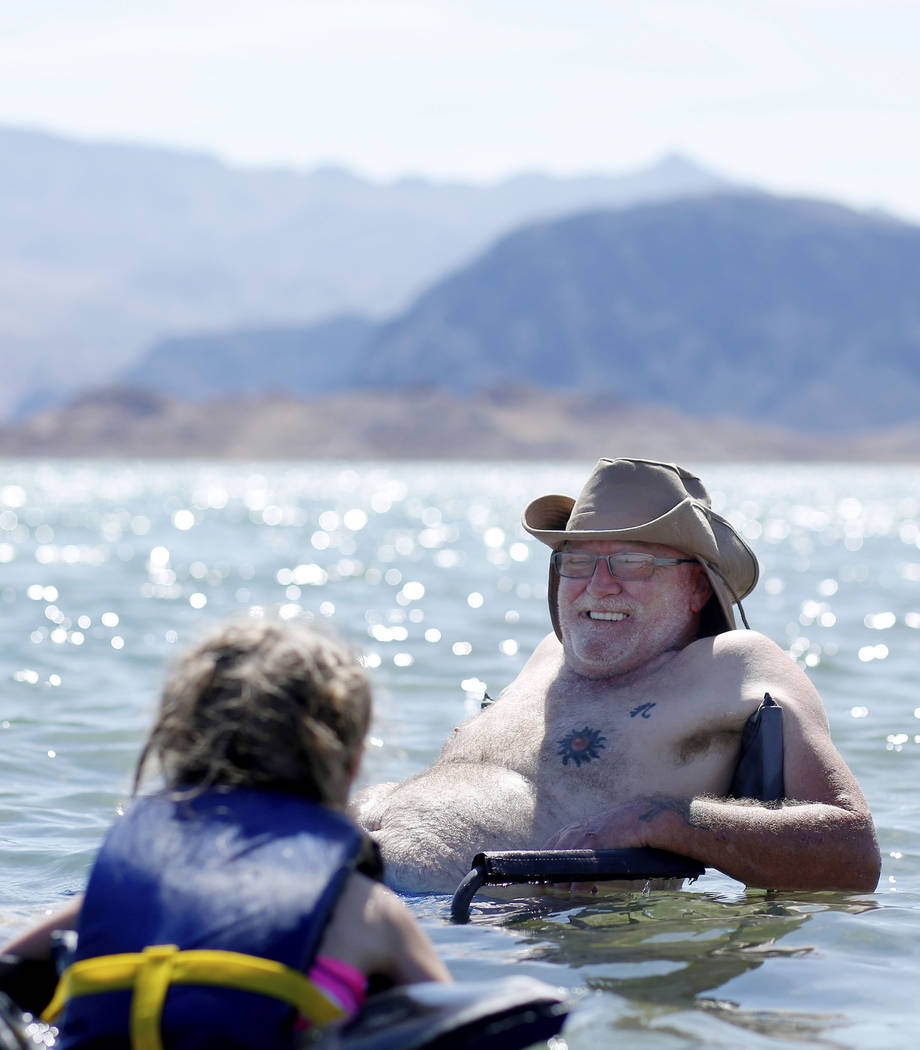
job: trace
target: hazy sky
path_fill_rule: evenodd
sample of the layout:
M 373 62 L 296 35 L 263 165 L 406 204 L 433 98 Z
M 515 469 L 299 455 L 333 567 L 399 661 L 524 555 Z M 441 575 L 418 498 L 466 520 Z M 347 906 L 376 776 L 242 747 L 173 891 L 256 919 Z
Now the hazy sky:
M 408 174 L 484 179 L 535 169 L 558 173 L 634 170 L 675 149 L 720 172 L 782 192 L 806 193 L 892 210 L 920 222 L 920 2 L 909 0 L 393 0 L 32 0 L 0 9 L 0 121 L 81 136 L 202 149 L 237 164 L 310 167 L 333 162 L 379 179 Z

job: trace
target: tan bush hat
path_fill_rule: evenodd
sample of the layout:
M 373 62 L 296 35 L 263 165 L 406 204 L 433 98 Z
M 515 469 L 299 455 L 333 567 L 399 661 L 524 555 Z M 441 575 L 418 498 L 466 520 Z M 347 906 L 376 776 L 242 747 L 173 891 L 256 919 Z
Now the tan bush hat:
M 698 477 L 679 466 L 650 460 L 601 458 L 577 499 L 560 495 L 542 496 L 529 504 L 522 517 L 522 525 L 532 535 L 554 549 L 571 540 L 611 540 L 663 544 L 697 559 L 706 573 L 715 592 L 702 615 L 701 636 L 716 634 L 735 627 L 733 603 L 738 603 L 742 618 L 746 622 L 740 602 L 755 586 L 760 572 L 755 554 L 728 521 L 711 509 L 709 494 Z M 558 576 L 550 566 L 550 611 L 556 633 L 560 635 L 557 610 Z

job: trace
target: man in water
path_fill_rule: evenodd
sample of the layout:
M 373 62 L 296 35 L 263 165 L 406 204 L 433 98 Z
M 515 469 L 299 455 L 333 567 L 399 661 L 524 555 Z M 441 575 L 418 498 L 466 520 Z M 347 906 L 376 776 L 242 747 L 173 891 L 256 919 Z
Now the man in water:
M 381 784 L 358 793 L 352 812 L 380 844 L 394 886 L 409 891 L 453 891 L 478 850 L 656 847 L 684 854 L 757 888 L 872 890 L 877 886 L 880 858 L 872 818 L 856 780 L 832 742 L 823 705 L 810 680 L 776 644 L 753 630 L 735 630 L 733 606 L 753 589 L 759 572 L 755 555 L 729 523 L 713 511 L 701 480 L 678 466 L 642 460 L 600 459 L 577 501 L 561 495 L 538 498 L 524 511 L 523 526 L 550 548 L 549 606 L 554 629 L 538 646 L 518 676 L 491 706 L 453 733 L 432 768 L 399 784 Z M 767 693 L 783 708 L 785 795 L 781 805 L 726 798 L 739 753 L 742 727 Z

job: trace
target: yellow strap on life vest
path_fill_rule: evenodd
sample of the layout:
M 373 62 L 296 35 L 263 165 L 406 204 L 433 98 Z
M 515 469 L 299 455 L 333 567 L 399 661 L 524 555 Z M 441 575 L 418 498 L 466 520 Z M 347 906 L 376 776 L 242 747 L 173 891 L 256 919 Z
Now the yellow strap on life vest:
M 130 1028 L 132 1050 L 163 1050 L 160 1034 L 160 1021 L 166 996 L 173 974 L 173 969 L 179 953 L 176 945 L 150 946 L 143 952 L 141 965 L 137 969 L 131 1003 Z
M 196 984 L 220 986 L 256 993 L 279 999 L 295 1007 L 300 1015 L 317 1024 L 324 1024 L 343 1016 L 345 1012 L 330 1000 L 302 973 L 276 961 L 240 953 L 208 949 L 180 950 L 174 945 L 149 946 L 143 952 L 94 957 L 74 963 L 62 974 L 52 1000 L 41 1015 L 44 1021 L 53 1022 L 69 999 L 78 996 L 133 989 L 131 1016 L 132 1050 L 162 1050 L 159 1021 L 169 984 Z

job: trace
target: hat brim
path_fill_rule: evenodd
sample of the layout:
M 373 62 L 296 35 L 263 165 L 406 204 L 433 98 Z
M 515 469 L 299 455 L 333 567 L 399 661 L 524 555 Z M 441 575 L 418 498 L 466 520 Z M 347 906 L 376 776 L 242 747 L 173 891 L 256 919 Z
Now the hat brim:
M 759 575 L 758 562 L 752 550 L 727 521 L 699 500 L 687 497 L 660 517 L 628 528 L 595 530 L 567 528 L 576 500 L 560 495 L 548 495 L 530 502 L 522 517 L 523 527 L 534 537 L 554 549 L 569 541 L 629 541 L 660 544 L 695 558 L 707 575 L 724 621 L 723 631 L 736 627 L 733 605 L 753 590 Z M 556 606 L 551 595 L 550 607 L 557 635 Z M 720 633 L 718 624 L 706 633 Z M 551 589 L 555 589 L 551 568 Z

